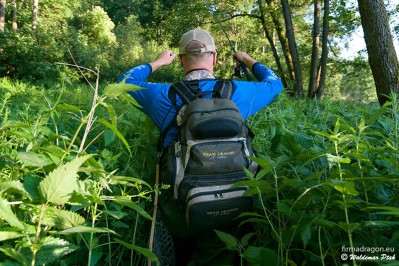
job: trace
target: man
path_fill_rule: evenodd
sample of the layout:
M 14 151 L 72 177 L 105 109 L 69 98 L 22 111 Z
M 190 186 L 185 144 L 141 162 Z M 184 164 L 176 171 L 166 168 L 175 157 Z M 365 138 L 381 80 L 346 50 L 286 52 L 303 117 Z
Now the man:
M 160 132 L 165 134 L 163 145 L 164 149 L 172 144 L 177 137 L 177 128 L 169 126 L 176 117 L 176 108 L 168 95 L 171 84 L 161 83 L 151 83 L 145 81 L 151 73 L 162 67 L 172 64 L 176 56 L 172 51 L 166 50 L 153 61 L 133 68 L 120 77 L 119 80 L 142 87 L 143 89 L 130 92 L 131 96 L 142 106 L 138 108 L 152 119 Z M 239 81 L 233 81 L 233 94 L 231 99 L 237 106 L 244 120 L 253 115 L 271 102 L 277 94 L 282 93 L 282 83 L 272 70 L 263 65 L 244 52 L 238 52 L 233 55 L 236 61 L 244 63 L 247 68 L 251 70 L 257 81 L 253 82 Z M 204 91 L 212 91 L 217 80 L 212 73 L 217 61 L 216 47 L 212 37 L 207 31 L 200 29 L 193 29 L 182 35 L 179 45 L 179 51 L 178 60 L 184 71 L 183 81 L 199 80 L 199 90 Z M 175 206 L 173 199 L 167 195 L 161 195 L 160 205 L 162 213 L 162 218 L 173 236 L 176 247 L 178 263 L 186 266 L 194 249 L 198 249 L 198 245 L 203 245 L 204 241 L 196 242 L 196 238 L 187 229 L 184 213 Z M 200 257 L 210 259 L 213 255 L 203 252 Z M 177 95 L 176 105 L 181 106 L 182 102 Z M 203 262 L 210 266 L 211 261 Z

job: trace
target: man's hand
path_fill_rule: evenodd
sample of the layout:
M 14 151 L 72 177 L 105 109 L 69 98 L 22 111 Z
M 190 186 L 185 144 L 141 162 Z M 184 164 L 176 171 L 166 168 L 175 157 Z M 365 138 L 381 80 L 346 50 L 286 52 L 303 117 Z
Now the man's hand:
M 258 62 L 246 53 L 244 52 L 238 52 L 233 55 L 233 56 L 236 61 L 238 61 L 237 63 L 239 64 L 241 62 L 245 64 L 247 68 L 249 68 L 251 70 L 254 63 Z
M 152 71 L 154 71 L 163 66 L 170 65 L 173 61 L 176 56 L 171 50 L 166 50 L 157 57 L 153 62 L 149 63 L 151 66 L 152 67 Z

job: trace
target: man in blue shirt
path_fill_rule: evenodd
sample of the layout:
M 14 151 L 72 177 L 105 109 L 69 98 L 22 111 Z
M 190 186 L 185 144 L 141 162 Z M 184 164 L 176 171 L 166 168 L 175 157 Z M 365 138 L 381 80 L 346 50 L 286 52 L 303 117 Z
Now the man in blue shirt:
M 125 80 L 126 83 L 137 85 L 143 89 L 129 92 L 141 107 L 139 109 L 153 120 L 158 129 L 162 133 L 167 130 L 163 144 L 165 148 L 172 144 L 177 137 L 177 127 L 168 127 L 175 118 L 177 109 L 168 96 L 169 90 L 172 84 L 162 83 L 152 83 L 146 81 L 150 74 L 162 67 L 172 64 L 176 57 L 184 71 L 183 80 L 188 81 L 198 80 L 200 91 L 212 91 L 217 80 L 212 73 L 217 61 L 216 47 L 212 37 L 207 31 L 200 29 L 193 29 L 182 35 L 179 45 L 179 53 L 177 57 L 171 50 L 164 51 L 152 62 L 135 67 L 128 71 L 120 77 L 119 81 Z M 247 68 L 251 70 L 257 81 L 239 81 L 233 80 L 233 94 L 231 99 L 237 106 L 244 120 L 251 116 L 269 104 L 283 89 L 281 81 L 272 70 L 263 65 L 244 52 L 239 52 L 232 55 L 236 61 L 244 63 Z M 166 196 L 160 202 L 163 220 L 174 238 L 177 253 L 184 253 L 177 256 L 177 265 L 186 265 L 191 254 L 197 243 L 193 237 L 187 229 L 184 214 L 176 205 L 170 197 Z M 176 95 L 176 107 L 182 106 L 182 100 Z M 210 97 L 208 93 L 203 97 Z

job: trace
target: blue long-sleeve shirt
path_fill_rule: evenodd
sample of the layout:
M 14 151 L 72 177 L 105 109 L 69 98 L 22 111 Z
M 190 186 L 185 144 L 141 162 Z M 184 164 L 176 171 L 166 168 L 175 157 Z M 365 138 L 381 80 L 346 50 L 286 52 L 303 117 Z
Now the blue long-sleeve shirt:
M 153 120 L 159 131 L 163 132 L 175 118 L 176 110 L 168 96 L 168 91 L 172 84 L 162 83 L 152 83 L 146 81 L 152 71 L 150 64 L 145 64 L 135 67 L 123 74 L 118 80 L 120 83 L 124 78 L 126 82 L 140 87 L 144 89 L 128 92 L 137 102 L 141 106 L 139 109 Z M 258 81 L 239 81 L 233 80 L 233 94 L 231 99 L 235 102 L 244 120 L 251 116 L 269 104 L 274 99 L 276 95 L 282 92 L 283 87 L 281 81 L 272 70 L 258 62 L 252 66 L 252 72 Z M 199 86 L 201 91 L 212 91 L 217 79 L 205 79 L 200 81 Z M 177 137 L 177 128 L 172 128 L 168 133 L 164 141 L 164 147 L 170 146 Z M 177 95 L 177 105 L 181 106 L 182 102 Z

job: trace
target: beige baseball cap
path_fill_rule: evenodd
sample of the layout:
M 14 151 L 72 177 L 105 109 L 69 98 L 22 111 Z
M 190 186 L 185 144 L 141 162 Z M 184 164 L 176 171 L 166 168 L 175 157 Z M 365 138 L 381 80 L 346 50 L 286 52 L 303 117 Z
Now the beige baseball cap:
M 190 54 L 198 54 L 205 53 L 216 52 L 215 45 L 213 38 L 207 31 L 200 29 L 193 29 L 183 34 L 180 40 L 179 45 L 179 55 Z

